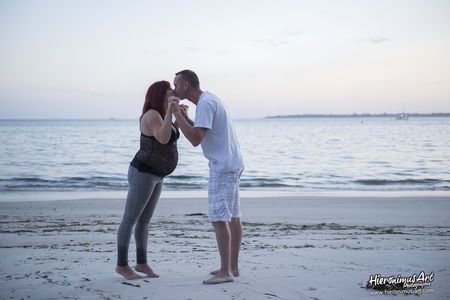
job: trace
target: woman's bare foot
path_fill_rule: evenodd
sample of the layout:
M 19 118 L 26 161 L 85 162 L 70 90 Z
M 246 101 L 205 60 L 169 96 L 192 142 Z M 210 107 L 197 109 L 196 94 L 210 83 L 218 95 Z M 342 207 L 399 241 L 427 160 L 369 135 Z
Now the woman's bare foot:
M 124 277 L 129 280 L 133 280 L 142 278 L 130 267 L 128 266 L 117 266 L 116 268 L 116 272 Z
M 214 275 L 214 276 L 207 280 L 204 280 L 203 283 L 206 284 L 218 284 L 230 282 L 233 282 L 233 277 L 231 274 L 227 275 L 222 275 L 219 271 L 218 273 Z
M 135 266 L 135 270 L 142 273 L 145 273 L 148 277 L 153 278 L 158 278 L 159 276 L 159 275 L 153 272 L 153 271 L 148 264 L 138 264 Z
M 232 275 L 235 277 L 239 277 L 239 270 L 235 269 L 232 270 Z M 210 274 L 212 275 L 216 275 L 218 274 L 220 270 L 214 270 L 216 271 L 211 271 Z

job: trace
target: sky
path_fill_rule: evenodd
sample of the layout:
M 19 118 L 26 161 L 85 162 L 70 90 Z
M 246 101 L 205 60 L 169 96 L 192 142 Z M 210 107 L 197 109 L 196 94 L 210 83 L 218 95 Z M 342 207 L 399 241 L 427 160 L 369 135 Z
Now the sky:
M 226 103 L 235 118 L 256 118 L 271 115 L 329 113 L 337 114 L 358 113 L 394 113 L 403 111 L 421 113 L 450 112 L 450 1 L 444 0 L 303 1 L 298 0 L 196 1 L 171 0 L 167 1 L 105 1 L 95 0 L 59 1 L 32 1 L 0 0 L 0 118 L 136 118 L 140 115 L 146 92 L 151 83 L 162 79 L 173 83 L 174 73 L 184 69 L 191 69 L 199 75 L 201 88 L 217 95 Z

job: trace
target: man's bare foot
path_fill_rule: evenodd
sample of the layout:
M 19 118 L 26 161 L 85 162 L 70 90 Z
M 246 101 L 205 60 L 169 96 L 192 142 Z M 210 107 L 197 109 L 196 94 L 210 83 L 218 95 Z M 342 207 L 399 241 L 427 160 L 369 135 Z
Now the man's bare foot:
M 128 266 L 117 266 L 116 268 L 116 272 L 124 277 L 129 280 L 133 280 L 142 278 L 130 267 Z
M 153 272 L 153 271 L 148 264 L 137 264 L 134 269 L 139 272 L 144 273 L 149 277 L 152 278 L 159 278 L 159 275 Z
M 219 273 L 218 273 L 215 275 L 208 280 L 204 280 L 203 283 L 208 285 L 213 284 L 218 284 L 230 282 L 233 282 L 233 276 L 229 275 L 222 275 Z
M 234 277 L 239 277 L 239 272 L 236 268 L 235 270 L 232 270 L 232 273 Z M 214 270 L 216 271 L 211 271 L 210 274 L 212 275 L 216 275 L 218 274 L 220 270 Z

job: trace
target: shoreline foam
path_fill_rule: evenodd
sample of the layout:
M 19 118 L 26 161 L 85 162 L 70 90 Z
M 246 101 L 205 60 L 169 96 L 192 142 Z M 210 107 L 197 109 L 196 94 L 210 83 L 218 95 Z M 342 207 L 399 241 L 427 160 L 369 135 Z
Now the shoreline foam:
M 442 198 L 450 198 L 450 191 L 305 191 L 301 192 L 287 191 L 240 190 L 240 195 L 244 198 L 263 198 L 274 197 L 278 198 L 295 197 L 301 198 L 310 197 L 324 197 L 345 198 L 372 197 L 395 198 L 403 197 Z M 120 191 L 48 191 L 44 192 L 38 191 L 29 191 L 7 192 L 0 194 L 0 202 L 19 201 L 19 202 L 28 201 L 52 201 L 90 199 L 126 199 L 127 191 Z M 163 190 L 162 198 L 207 198 L 207 190 L 185 191 L 169 191 Z

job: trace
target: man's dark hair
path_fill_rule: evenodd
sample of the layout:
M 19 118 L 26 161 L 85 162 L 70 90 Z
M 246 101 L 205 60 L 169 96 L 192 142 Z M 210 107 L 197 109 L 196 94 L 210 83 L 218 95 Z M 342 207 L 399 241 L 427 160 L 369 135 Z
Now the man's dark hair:
M 186 69 L 176 73 L 176 75 L 181 75 L 182 78 L 186 81 L 194 88 L 199 88 L 199 81 L 198 77 L 195 72 Z

